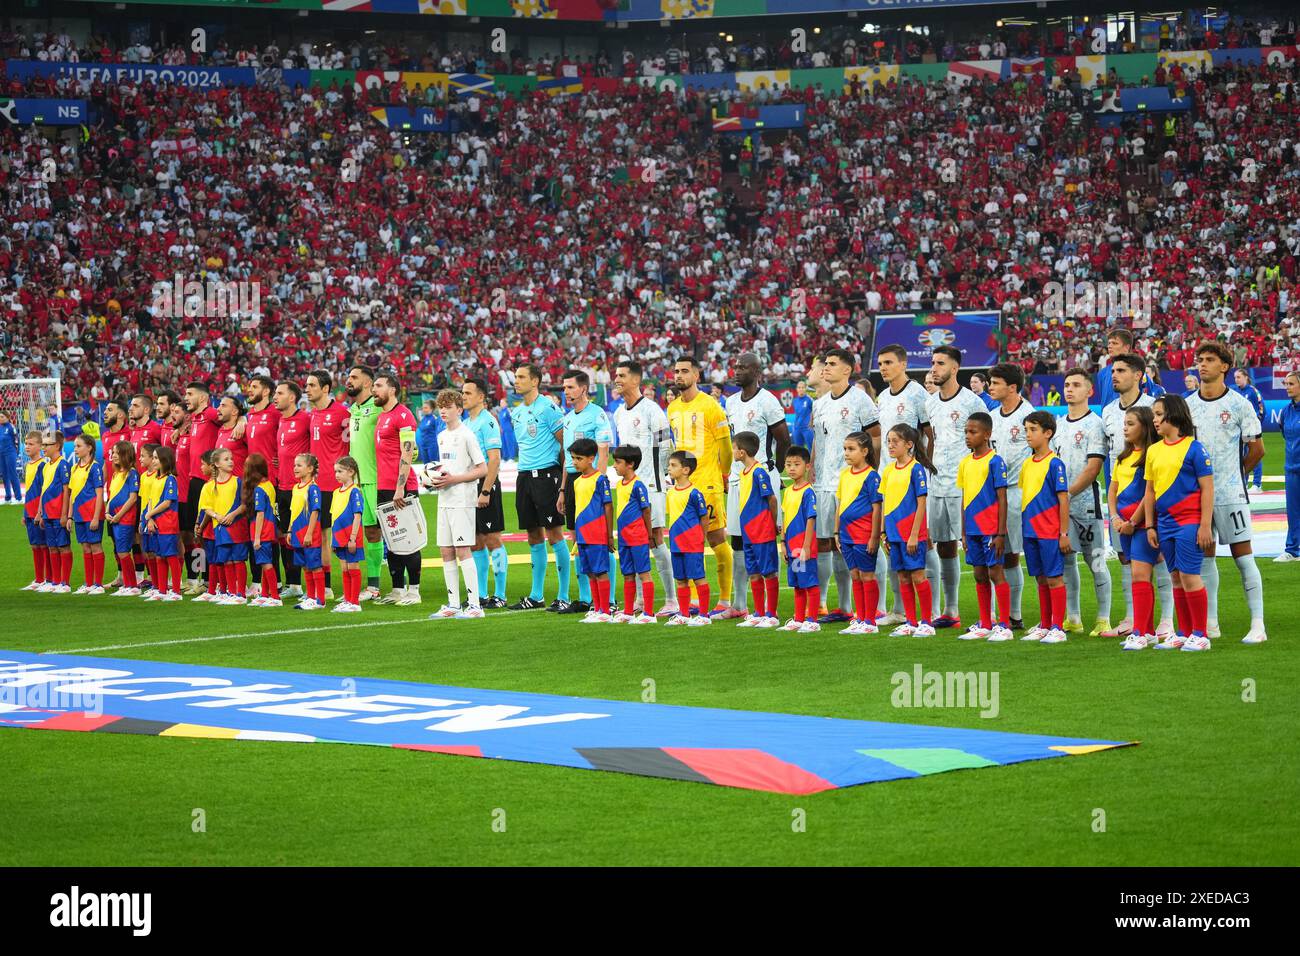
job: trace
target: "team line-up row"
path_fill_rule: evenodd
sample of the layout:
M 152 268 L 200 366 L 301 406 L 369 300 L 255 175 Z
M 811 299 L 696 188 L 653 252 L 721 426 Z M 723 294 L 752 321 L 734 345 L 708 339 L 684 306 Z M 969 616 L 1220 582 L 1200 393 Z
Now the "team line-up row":
M 1214 420 L 1237 431 L 1223 496 L 1217 501 L 1212 449 L 1196 439 L 1195 405 L 1219 401 L 1214 364 L 1231 367 L 1222 345 L 1208 342 L 1198 354 L 1202 387 L 1193 405 L 1178 395 L 1152 399 L 1141 391 L 1144 364 L 1138 355 L 1114 355 L 1109 370 L 1118 397 L 1098 416 L 1087 409 L 1094 382 L 1080 369 L 1066 374 L 1067 416 L 1035 411 L 1018 394 L 1024 380 L 1013 366 L 996 366 L 990 374 L 991 412 L 969 410 L 970 392 L 955 384 L 960 352 L 937 348 L 931 375 L 940 391 L 932 397 L 906 376 L 906 350 L 887 346 L 878 357 L 887 386 L 878 409 L 859 388 L 847 414 L 825 414 L 844 401 L 855 362 L 851 353 L 821 355 L 812 448 L 792 444 L 761 405 L 756 358 L 742 355 L 736 374 L 742 389 L 722 407 L 698 390 L 698 366 L 688 359 L 677 363 L 678 397 L 665 416 L 676 448 L 667 457 L 665 490 L 657 464 L 664 444 L 651 426 L 649 447 L 635 440 L 649 422 L 614 420 L 629 442 L 613 449 L 614 482 L 603 469 L 608 445 L 598 425 L 584 433 L 583 412 L 596 407 L 577 400 L 555 429 L 524 426 L 521 437 L 520 524 L 533 533 L 525 512 L 540 510 L 525 479 L 547 477 L 523 466 L 530 439 L 542 435 L 566 449 L 564 478 L 552 503 L 575 533 L 579 585 L 594 599 L 583 623 L 653 623 L 650 555 L 664 536 L 672 581 L 668 625 L 704 626 L 717 616 L 743 616 L 742 627 L 818 631 L 828 551 L 848 569 L 840 604 L 854 608 L 846 633 L 874 633 L 891 618 L 882 613 L 876 564 L 887 564 L 906 622 L 893 633 L 927 636 L 960 620 L 936 620 L 931 548 L 959 538 L 976 580 L 981 619 L 959 636 L 1005 642 L 1021 626 L 1010 579 L 1020 553 L 1038 584 L 1040 619 L 1021 639 L 1060 644 L 1080 624 L 1067 618 L 1069 570 L 1075 571 L 1073 608 L 1077 609 L 1077 551 L 1087 555 L 1100 600 L 1097 634 L 1109 633 L 1110 584 L 1095 480 L 1109 456 L 1108 511 L 1121 554 L 1131 617 L 1124 648 L 1207 649 L 1213 631 L 1203 565 L 1234 484 L 1243 486 L 1241 453 L 1260 433 L 1228 402 Z M 360 464 L 351 456 L 335 457 L 328 501 L 317 484 L 319 461 L 309 452 L 293 456 L 286 523 L 281 494 L 267 475 L 285 464 L 249 454 L 239 475 L 231 448 L 203 451 L 194 534 L 203 541 L 209 585 L 196 599 L 243 605 L 247 600 L 247 561 L 260 571 L 259 607 L 279 605 L 276 550 L 287 549 L 307 579 L 304 611 L 324 606 L 329 553 L 341 563 L 344 596 L 336 611 L 360 611 L 364 532 L 375 523 Z M 77 439 L 75 463 L 59 459 L 60 436 L 49 437 L 41 460 L 35 432 L 29 436 L 25 516 L 38 579 L 28 588 L 68 592 L 73 534 L 85 554 L 86 593 L 103 593 L 103 533 L 107 528 L 122 565 L 123 595 L 137 593 L 131 551 L 142 551 L 156 600 L 181 600 L 181 494 L 172 447 L 113 442 L 108 480 L 89 439 Z M 438 396 L 441 417 L 438 526 L 449 600 L 433 617 L 483 617 L 482 513 L 498 496 L 492 430 L 461 427 L 468 387 Z M 719 559 L 719 590 L 727 594 L 719 524 L 734 533 L 755 607 L 748 615 L 723 602 L 712 614 L 682 612 L 710 606 L 702 554 L 707 541 Z M 398 428 L 395 488 L 378 493 L 402 506 L 416 489 L 406 428 Z M 779 538 L 795 600 L 795 616 L 783 626 L 777 619 Z M 359 367 L 361 377 L 391 413 L 399 390 L 395 379 Z M 630 361 L 618 369 L 632 413 L 641 405 L 639 369 Z M 624 607 L 616 613 L 609 594 L 612 555 L 624 579 Z M 719 447 L 732 459 L 729 480 L 717 481 Z M 1253 609 L 1248 644 L 1267 639 Z M 773 465 L 777 451 L 791 483 L 783 492 Z M 881 428 L 885 428 L 886 465 L 874 468 Z M 951 468 L 954 425 L 966 455 Z M 833 493 L 825 494 L 826 462 L 836 459 Z M 1155 588 L 1161 587 L 1162 627 L 1153 622 Z M 574 372 L 575 398 L 585 397 L 585 385 Z M 549 531 L 554 514 L 530 517 Z M 468 602 L 459 601 L 459 577 L 464 577 Z M 504 604 L 501 572 L 494 607 Z M 946 607 L 956 609 L 944 575 Z M 517 605 L 542 606 L 532 593 Z M 1223 515 L 1241 532 L 1235 510 Z

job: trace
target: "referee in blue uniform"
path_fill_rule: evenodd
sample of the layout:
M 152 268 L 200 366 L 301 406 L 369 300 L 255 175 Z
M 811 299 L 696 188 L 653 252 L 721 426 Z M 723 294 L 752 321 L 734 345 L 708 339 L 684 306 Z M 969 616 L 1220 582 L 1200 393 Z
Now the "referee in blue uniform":
M 532 575 L 532 585 L 529 595 L 509 606 L 511 610 L 543 609 L 548 544 L 555 557 L 561 591 L 566 597 L 570 570 L 570 556 L 563 534 L 563 520 L 557 505 L 562 491 L 562 415 L 557 405 L 539 392 L 542 374 L 537 365 L 525 364 L 516 369 L 515 388 L 523 400 L 510 411 L 518 449 L 518 477 L 516 487 L 516 508 L 519 527 L 526 532 L 529 544 Z M 562 610 L 559 599 L 551 604 L 551 610 Z

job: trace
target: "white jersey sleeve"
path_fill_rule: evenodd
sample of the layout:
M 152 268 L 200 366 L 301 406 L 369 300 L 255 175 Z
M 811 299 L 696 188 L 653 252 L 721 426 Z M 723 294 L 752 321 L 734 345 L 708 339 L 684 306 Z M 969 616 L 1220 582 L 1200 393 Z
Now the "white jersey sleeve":
M 932 456 L 936 471 L 930 482 L 930 493 L 937 497 L 955 497 L 961 495 L 955 481 L 961 460 L 970 452 L 965 443 L 965 427 L 970 415 L 978 412 L 987 413 L 987 407 L 976 394 L 962 386 L 952 398 L 945 400 L 936 393 L 927 395 L 927 416 L 934 433 Z
M 1197 391 L 1186 399 L 1196 428 L 1196 436 L 1209 455 L 1214 476 L 1215 503 L 1237 505 L 1248 502 L 1242 454 L 1244 444 L 1257 438 L 1262 434 L 1262 425 L 1250 401 L 1240 394 L 1230 389 L 1216 399 L 1206 401 Z

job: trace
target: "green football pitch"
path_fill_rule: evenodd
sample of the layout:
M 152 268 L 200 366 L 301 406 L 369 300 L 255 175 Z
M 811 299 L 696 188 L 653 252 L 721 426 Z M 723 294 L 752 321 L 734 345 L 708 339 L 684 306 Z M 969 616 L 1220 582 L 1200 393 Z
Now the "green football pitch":
M 643 777 L 352 745 L 232 741 L 0 729 L 0 865 L 581 865 L 1028 865 L 1294 865 L 1300 861 L 1300 837 L 1293 822 L 1300 789 L 1297 725 L 1300 667 L 1292 589 L 1300 590 L 1300 567 L 1261 560 L 1270 640 L 1260 647 L 1240 644 L 1248 624 L 1238 575 L 1230 560 L 1221 560 L 1221 638 L 1210 653 L 1120 652 L 1117 641 L 1074 636 L 1064 645 L 960 643 L 951 630 L 929 640 L 840 636 L 837 625 L 813 636 L 736 629 L 730 622 L 698 630 L 585 625 L 541 612 L 490 612 L 487 621 L 425 621 L 441 595 L 441 570 L 426 566 L 423 608 L 372 607 L 351 618 L 328 614 L 22 593 L 31 568 L 17 508 L 0 509 L 0 617 L 7 621 L 0 648 L 398 680 L 636 701 L 653 685 L 656 702 L 1141 742 L 1136 746 L 1084 756 L 941 774 L 796 797 Z M 894 708 L 894 673 L 924 671 L 998 673 L 998 716 L 981 719 L 978 708 Z M 511 565 L 510 600 L 528 587 L 527 564 Z M 963 577 L 962 618 L 975 617 L 975 593 L 969 573 Z M 1271 434 L 1268 472 L 1280 474 L 1280 448 Z M 1094 602 L 1084 570 L 1084 621 L 1092 622 Z M 338 625 L 381 621 L 395 626 L 342 630 Z M 1026 618 L 1034 617 L 1036 590 L 1026 587 Z M 206 832 L 191 825 L 201 809 Z

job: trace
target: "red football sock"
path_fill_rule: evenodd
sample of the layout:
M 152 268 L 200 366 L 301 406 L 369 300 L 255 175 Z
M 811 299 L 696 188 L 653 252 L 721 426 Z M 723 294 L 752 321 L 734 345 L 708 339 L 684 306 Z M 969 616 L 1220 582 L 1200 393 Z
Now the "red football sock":
M 624 605 L 623 612 L 628 615 L 632 615 L 636 598 L 637 584 L 635 577 L 631 576 L 624 578 L 623 586 L 624 594 Z M 646 608 L 646 613 L 653 613 L 653 608 Z
M 179 594 L 182 586 L 183 569 L 181 557 L 178 555 L 168 557 L 167 562 L 169 567 L 171 580 L 171 592 Z
M 124 557 L 120 555 L 118 556 L 119 568 L 123 578 L 124 587 L 129 588 L 133 588 L 137 587 L 137 580 L 135 572 L 134 564 L 129 554 Z
M 807 589 L 803 588 L 795 588 L 794 616 L 794 620 L 802 623 L 805 619 L 808 598 Z
M 1011 605 L 1010 596 L 1010 587 L 1009 582 L 1004 581 L 995 585 L 999 623 L 1009 623 L 1010 619 L 1010 609 Z
M 1154 589 L 1152 583 L 1148 581 L 1134 581 L 1132 585 L 1133 601 L 1133 633 L 1139 635 L 1150 635 L 1154 633 Z
M 976 587 L 979 610 L 979 624 L 982 629 L 992 629 L 992 585 L 990 581 L 977 582 Z
M 1175 606 L 1177 617 L 1177 633 L 1187 636 L 1191 633 L 1190 628 L 1192 622 L 1190 608 L 1187 601 L 1187 593 L 1183 588 L 1175 587 L 1174 592 Z
M 105 558 L 105 553 L 101 551 L 94 554 L 95 564 L 95 584 L 102 587 L 104 578 Z
M 867 610 L 864 619 L 873 624 L 880 615 L 880 588 L 879 581 L 875 579 L 869 579 L 864 582 L 864 605 Z
M 234 569 L 236 594 L 241 597 L 246 596 L 248 569 L 246 564 L 243 561 L 233 564 Z
M 263 567 L 261 578 L 262 594 L 265 597 L 278 600 L 280 597 L 278 589 L 278 583 L 274 565 L 268 564 Z
M 1206 634 L 1208 619 L 1208 594 L 1206 588 L 1203 587 L 1195 591 L 1185 591 L 1185 599 L 1189 608 L 1192 631 L 1202 636 Z
M 73 563 L 73 555 L 70 549 L 61 553 L 61 583 L 67 586 L 70 582 L 71 574 Z
M 765 597 L 766 589 L 764 579 L 757 576 L 750 577 L 750 587 L 751 593 L 754 603 L 754 616 L 759 617 L 765 616 Z
M 32 551 L 35 579 L 38 583 L 42 583 L 46 581 L 46 549 L 43 547 L 34 547 Z
M 911 626 L 917 626 L 916 595 L 915 588 L 910 578 L 904 578 L 900 573 L 900 593 L 907 622 Z
M 820 615 L 822 604 L 821 605 L 822 597 L 820 586 L 814 586 L 806 589 L 807 593 L 806 616 L 808 619 L 815 620 Z
M 641 584 L 642 595 L 643 613 L 652 616 L 655 614 L 654 601 L 654 586 L 653 581 L 646 581 Z
M 220 565 L 209 564 L 206 570 L 207 588 L 207 592 L 210 596 L 216 594 L 218 589 L 220 576 Z
M 766 597 L 766 615 L 769 617 L 777 617 L 778 613 L 779 595 L 779 578 L 775 576 L 766 579 L 765 583 Z
M 1066 592 L 1064 584 L 1050 588 L 1052 604 L 1052 628 L 1062 630 L 1066 612 Z
M 708 615 L 710 608 L 710 589 L 706 582 L 705 584 L 696 584 L 696 589 L 698 594 L 700 614 L 706 616 Z
M 918 617 L 921 623 L 930 624 L 932 616 L 933 595 L 931 586 L 928 580 L 923 580 L 914 585 L 918 602 Z
M 852 589 L 854 612 L 853 616 L 856 621 L 860 621 L 865 620 L 866 606 L 864 591 L 865 581 L 854 578 L 852 581 Z
M 1051 589 L 1040 580 L 1037 585 L 1038 591 L 1040 610 L 1040 617 L 1039 626 L 1045 629 L 1050 627 L 1052 612 L 1052 602 Z
M 677 593 L 677 601 L 679 605 L 679 614 L 683 616 L 689 616 L 690 600 L 691 589 L 689 582 L 686 584 L 679 584 L 676 589 Z

